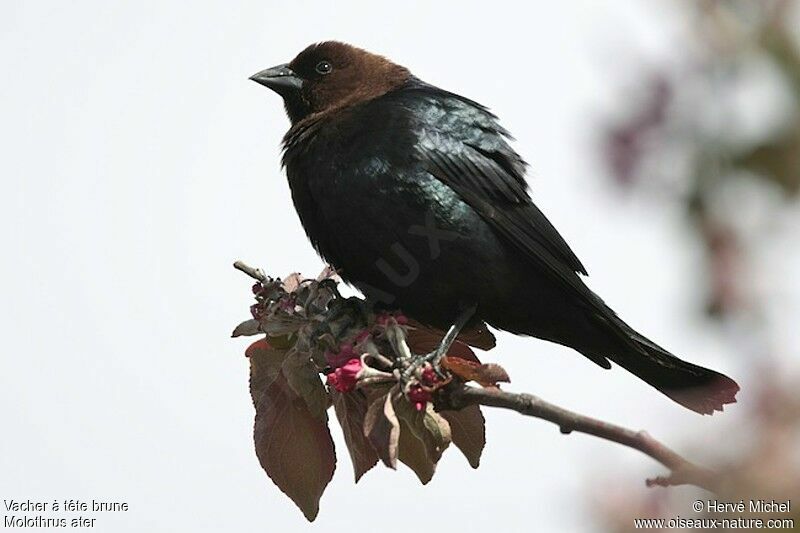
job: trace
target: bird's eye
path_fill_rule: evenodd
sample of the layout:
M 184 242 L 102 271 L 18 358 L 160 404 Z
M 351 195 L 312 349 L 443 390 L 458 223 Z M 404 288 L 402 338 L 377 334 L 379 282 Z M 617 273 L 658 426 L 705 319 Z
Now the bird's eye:
M 329 61 L 323 60 L 316 65 L 315 69 L 318 74 L 325 75 L 330 73 L 334 69 Z

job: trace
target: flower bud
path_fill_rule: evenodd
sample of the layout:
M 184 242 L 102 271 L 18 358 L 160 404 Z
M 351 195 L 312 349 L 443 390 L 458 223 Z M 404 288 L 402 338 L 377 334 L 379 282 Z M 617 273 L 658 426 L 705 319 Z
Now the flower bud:
M 362 369 L 362 363 L 358 358 L 352 358 L 343 365 L 327 375 L 327 384 L 340 392 L 348 392 L 354 389 Z
M 427 402 L 432 399 L 432 394 L 428 391 L 424 389 L 419 385 L 412 385 L 407 392 L 407 398 L 414 406 L 417 411 L 421 411 L 425 409 Z

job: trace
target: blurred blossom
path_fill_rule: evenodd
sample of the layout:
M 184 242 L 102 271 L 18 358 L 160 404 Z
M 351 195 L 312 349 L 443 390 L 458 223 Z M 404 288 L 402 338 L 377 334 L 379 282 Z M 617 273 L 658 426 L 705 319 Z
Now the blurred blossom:
M 658 128 L 663 125 L 666 118 L 665 114 L 671 98 L 672 88 L 668 79 L 657 73 L 649 82 L 643 98 L 630 112 L 629 117 L 613 125 L 608 129 L 605 140 L 605 147 L 607 159 L 613 175 L 623 186 L 630 186 L 639 175 L 641 161 L 648 153 L 648 139 L 657 135 Z
M 737 1 L 683 2 L 691 42 L 684 43 L 687 51 L 676 65 L 663 65 L 642 75 L 636 93 L 625 96 L 629 106 L 605 125 L 601 145 L 609 171 L 615 182 L 624 189 L 659 190 L 659 201 L 664 201 L 664 192 L 683 205 L 695 234 L 706 250 L 707 288 L 706 311 L 717 318 L 757 308 L 761 303 L 753 300 L 747 276 L 751 243 L 769 238 L 768 222 L 775 210 L 786 208 L 787 199 L 795 210 L 794 200 L 800 190 L 800 42 L 793 28 L 800 26 L 797 2 L 780 1 L 748 2 Z M 766 215 L 743 218 L 743 214 L 761 205 Z
M 767 369 L 760 384 L 757 401 L 749 410 L 746 422 L 748 433 L 757 436 L 746 442 L 732 440 L 720 445 L 734 447 L 734 457 L 713 466 L 721 473 L 721 489 L 717 495 L 695 488 L 685 490 L 656 488 L 648 491 L 603 491 L 592 495 L 593 509 L 600 529 L 610 532 L 632 531 L 635 518 L 727 518 L 746 517 L 768 519 L 793 519 L 795 525 L 800 524 L 800 510 L 796 504 L 800 499 L 800 402 L 791 381 L 779 379 Z M 790 500 L 792 504 L 790 513 L 712 512 L 694 512 L 690 504 L 696 500 L 709 501 L 738 502 L 742 499 L 748 507 L 750 499 L 783 502 Z M 613 486 L 612 480 L 607 480 L 599 486 Z
M 775 263 L 787 263 L 791 252 L 784 245 L 797 235 L 797 227 L 786 227 L 797 219 L 800 184 L 800 31 L 800 2 L 782 1 L 708 1 L 680 3 L 688 39 L 677 63 L 643 66 L 634 93 L 619 95 L 626 107 L 603 126 L 600 146 L 610 176 L 618 187 L 635 193 L 658 191 L 657 201 L 681 205 L 689 228 L 704 251 L 705 309 L 709 317 L 727 322 L 733 355 L 739 355 L 750 378 L 750 403 L 739 406 L 747 414 L 730 428 L 731 439 L 718 445 L 717 456 L 727 453 L 730 459 L 711 465 L 723 473 L 720 493 L 715 496 L 697 489 L 620 490 L 591 495 L 600 530 L 631 531 L 634 518 L 710 517 L 721 518 L 726 515 L 694 513 L 689 505 L 694 499 L 737 502 L 758 499 L 795 502 L 791 514 L 760 515 L 764 518 L 793 518 L 800 525 L 800 413 L 796 382 L 783 374 L 785 360 L 797 361 L 798 349 L 781 334 L 779 322 L 794 330 L 798 318 L 782 310 L 793 288 L 791 275 L 775 275 Z

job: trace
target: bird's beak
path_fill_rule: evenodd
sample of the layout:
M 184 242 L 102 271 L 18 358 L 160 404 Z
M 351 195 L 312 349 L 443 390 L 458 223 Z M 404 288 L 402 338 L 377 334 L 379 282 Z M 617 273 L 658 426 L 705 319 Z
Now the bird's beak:
M 263 70 L 250 77 L 250 79 L 273 90 L 279 94 L 284 94 L 288 92 L 300 90 L 302 87 L 303 81 L 294 71 L 289 68 L 287 64 L 284 64 Z

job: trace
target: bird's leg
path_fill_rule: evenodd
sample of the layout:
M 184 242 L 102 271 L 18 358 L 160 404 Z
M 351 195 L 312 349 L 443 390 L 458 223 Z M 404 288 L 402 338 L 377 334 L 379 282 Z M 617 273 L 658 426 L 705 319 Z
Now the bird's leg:
M 442 357 L 446 355 L 452 345 L 464 327 L 469 321 L 475 313 L 477 306 L 473 305 L 465 309 L 458 317 L 455 323 L 451 325 L 439 344 L 436 349 L 429 353 L 424 355 L 414 357 L 407 368 L 402 372 L 402 380 L 405 384 L 426 364 L 430 364 L 434 370 L 440 377 L 444 377 L 441 371 L 440 364 Z
M 460 333 L 475 313 L 477 306 L 473 305 L 465 309 L 459 316 L 456 321 L 448 330 L 437 348 L 424 357 L 425 361 L 430 363 L 437 372 L 441 375 L 440 364 L 442 357 L 448 353 L 449 349 Z

